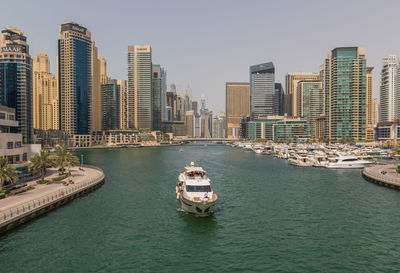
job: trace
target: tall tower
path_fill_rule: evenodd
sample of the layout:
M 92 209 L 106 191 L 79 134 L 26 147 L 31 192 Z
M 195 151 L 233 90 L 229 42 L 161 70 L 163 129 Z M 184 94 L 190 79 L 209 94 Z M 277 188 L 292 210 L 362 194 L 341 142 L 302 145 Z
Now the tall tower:
M 226 138 L 238 138 L 239 136 L 241 121 L 243 117 L 251 117 L 250 102 L 250 84 L 245 82 L 227 82 L 226 85 Z
M 167 120 L 166 109 L 166 101 L 167 83 L 167 69 L 164 65 L 162 68 L 161 66 L 161 82 L 162 80 L 161 87 L 161 116 L 162 120 Z
M 126 129 L 128 128 L 127 119 L 127 81 L 125 80 L 117 80 L 117 84 L 119 87 L 120 91 L 119 95 L 120 95 L 119 100 L 119 104 L 120 110 L 119 108 L 120 118 L 119 116 L 120 124 L 120 129 Z
M 152 126 L 152 54 L 150 45 L 138 46 L 134 45 L 128 47 L 128 106 L 128 125 L 130 129 L 144 129 L 151 130 Z
M 286 75 L 285 79 L 286 83 L 286 91 L 289 96 L 290 96 L 291 106 L 291 112 L 287 115 L 296 117 L 300 115 L 297 112 L 297 106 L 298 104 L 297 97 L 296 93 L 298 89 L 297 86 L 300 81 L 311 80 L 318 80 L 320 76 L 318 73 L 300 72 L 292 72 L 287 74 Z
M 19 123 L 19 127 L 17 129 L 18 133 L 22 133 L 24 143 L 31 143 L 33 135 L 32 98 L 32 62 L 26 37 L 25 37 L 23 32 L 13 27 L 7 27 L 1 31 L 0 40 L 0 104 L 15 109 L 16 119 Z
M 105 57 L 101 56 L 98 57 L 99 65 L 100 83 L 103 84 L 107 83 L 110 80 L 108 76 L 107 75 L 107 61 Z
M 367 116 L 366 109 L 367 90 L 366 63 L 365 49 L 360 47 L 342 47 L 333 49 L 329 54 L 325 62 L 325 119 L 326 117 L 325 135 L 327 138 L 336 140 L 347 137 L 356 140 L 365 140 L 366 136 L 366 120 Z
M 394 116 L 399 117 L 397 109 L 400 107 L 400 97 L 398 76 L 398 72 L 399 68 L 397 59 L 396 55 L 390 55 L 383 58 L 383 66 L 381 72 L 380 97 L 380 122 L 389 121 L 393 121 Z
M 271 62 L 250 66 L 250 82 L 251 104 L 251 109 L 252 119 L 256 119 L 260 117 L 265 117 L 274 114 L 274 107 L 275 85 L 275 70 L 274 66 L 272 62 Z
M 192 110 L 192 89 L 188 86 L 186 90 L 185 101 L 185 111 L 188 111 Z
M 89 134 L 91 130 L 92 116 L 92 75 L 94 71 L 92 70 L 93 60 L 93 43 L 91 40 L 91 34 L 86 28 L 72 22 L 68 22 L 60 25 L 60 35 L 58 43 L 59 103 L 60 121 L 60 129 L 71 134 Z
M 152 77 L 152 130 L 160 130 L 161 128 L 161 105 L 162 85 L 162 72 L 160 65 L 156 64 L 153 64 Z
M 117 80 L 110 80 L 106 83 L 101 85 L 102 95 L 102 130 L 115 130 L 120 128 L 120 95 L 121 89 L 120 91 L 121 86 L 117 84 Z
M 35 129 L 46 130 L 59 130 L 59 117 L 58 108 L 59 100 L 57 80 L 56 80 L 55 76 L 50 73 L 50 64 L 48 55 L 45 53 L 37 53 L 33 60 L 33 126 Z

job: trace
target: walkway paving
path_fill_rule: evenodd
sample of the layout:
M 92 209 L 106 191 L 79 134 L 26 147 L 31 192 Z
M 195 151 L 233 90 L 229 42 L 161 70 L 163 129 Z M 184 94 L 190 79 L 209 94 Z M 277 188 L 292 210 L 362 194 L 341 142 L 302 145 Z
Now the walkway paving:
M 56 191 L 68 189 L 68 187 L 74 186 L 78 183 L 88 181 L 101 175 L 101 172 L 95 169 L 83 167 L 84 172 L 77 167 L 70 168 L 71 176 L 64 181 L 71 178 L 74 183 L 67 186 L 63 185 L 62 181 L 56 182 L 49 184 L 36 184 L 36 181 L 29 182 L 27 186 L 34 186 L 35 189 L 16 195 L 5 198 L 0 200 L 0 212 L 6 210 L 11 207 L 31 201 Z M 44 179 L 50 180 L 53 178 L 59 177 L 57 169 L 48 169 L 48 176 Z
M 396 172 L 397 166 L 399 164 L 389 164 L 385 165 L 377 165 L 365 168 L 363 171 L 363 174 L 371 178 L 385 183 L 392 184 L 396 186 L 400 186 L 400 174 Z

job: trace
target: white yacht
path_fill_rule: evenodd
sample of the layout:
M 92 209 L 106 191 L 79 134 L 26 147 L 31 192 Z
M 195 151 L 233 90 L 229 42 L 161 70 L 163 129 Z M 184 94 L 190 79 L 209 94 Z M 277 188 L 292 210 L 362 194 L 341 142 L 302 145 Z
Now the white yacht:
M 356 157 L 357 156 L 349 155 L 345 156 L 341 155 L 341 156 L 335 158 L 329 159 L 330 162 L 328 163 L 326 167 L 328 168 L 347 169 L 352 169 L 363 168 L 374 163 L 375 162 L 365 160 L 361 160 Z
M 210 179 L 206 176 L 206 172 L 200 167 L 195 166 L 193 161 L 189 166 L 185 167 L 184 171 L 180 173 L 176 188 L 177 199 L 180 201 L 182 209 L 187 212 L 192 213 L 203 216 L 212 213 L 213 207 L 215 203 L 218 199 L 218 195 L 212 188 L 210 183 Z

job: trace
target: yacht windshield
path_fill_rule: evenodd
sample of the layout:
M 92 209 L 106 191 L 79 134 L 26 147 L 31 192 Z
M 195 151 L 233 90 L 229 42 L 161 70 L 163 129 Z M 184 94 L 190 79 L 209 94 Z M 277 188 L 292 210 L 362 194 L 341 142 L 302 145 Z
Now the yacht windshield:
M 189 192 L 211 192 L 211 186 L 207 185 L 203 186 L 193 186 L 187 185 L 186 187 L 186 191 Z

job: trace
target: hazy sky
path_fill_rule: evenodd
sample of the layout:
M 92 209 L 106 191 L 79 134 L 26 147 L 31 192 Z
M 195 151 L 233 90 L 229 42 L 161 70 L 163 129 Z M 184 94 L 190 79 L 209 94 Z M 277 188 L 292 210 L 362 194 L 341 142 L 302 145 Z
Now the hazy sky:
M 232 1 L 193 1 L 189 0 L 175 1 L 142 0 L 138 1 L 99 1 L 74 0 L 62 1 L 21 0 L 3 3 L 1 7 L 0 27 L 15 26 L 26 34 L 32 56 L 41 51 L 47 52 L 51 60 L 51 70 L 55 73 L 55 60 L 60 25 L 67 21 L 74 21 L 89 29 L 99 50 L 99 55 L 106 57 L 108 64 L 108 73 L 112 78 L 127 79 L 127 45 L 151 44 L 153 52 L 153 62 L 167 66 L 168 76 L 168 83 L 176 83 L 179 92 L 183 92 L 189 84 L 192 88 L 194 97 L 199 98 L 203 93 L 206 97 L 208 107 L 216 112 L 225 111 L 225 81 L 249 81 L 249 65 L 273 61 L 276 71 L 276 82 L 284 82 L 284 77 L 287 72 L 317 72 L 330 50 L 342 46 L 361 46 L 366 48 L 367 66 L 374 66 L 374 96 L 378 97 L 381 64 L 381 60 L 385 55 L 394 54 L 400 55 L 400 1 L 355 1 L 350 0 L 338 1 L 282 1 Z

